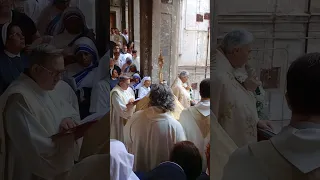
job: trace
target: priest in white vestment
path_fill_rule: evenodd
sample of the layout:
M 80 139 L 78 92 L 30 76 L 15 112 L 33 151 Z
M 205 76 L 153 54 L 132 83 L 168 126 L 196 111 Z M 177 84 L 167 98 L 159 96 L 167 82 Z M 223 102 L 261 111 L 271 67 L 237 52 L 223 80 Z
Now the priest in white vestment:
M 135 95 L 133 90 L 130 86 L 129 88 L 130 82 L 130 77 L 124 76 L 120 76 L 118 85 L 111 90 L 110 95 L 111 99 L 110 103 L 111 119 L 110 127 L 111 129 L 110 134 L 110 138 L 113 139 L 120 140 L 118 141 L 124 142 L 123 128 L 134 112 L 135 110 Z
M 57 133 L 65 131 L 76 126 L 80 119 L 79 113 L 68 103 L 64 100 L 59 91 L 55 91 L 55 85 L 59 82 L 64 71 L 64 62 L 62 54 L 62 50 L 58 50 L 49 45 L 43 44 L 33 50 L 30 56 L 30 68 L 11 84 L 0 99 L 1 103 L 1 112 L 0 127 L 4 127 L 1 133 L 1 171 L 5 169 L 6 173 L 1 172 L 1 179 L 12 180 L 31 180 L 46 179 L 48 180 L 65 179 L 68 172 L 73 166 L 75 158 L 75 136 L 71 134 L 53 139 L 51 136 Z M 2 177 L 3 173 L 7 177 Z
M 286 97 L 288 105 L 292 112 L 291 123 L 280 132 L 269 140 L 254 143 L 236 150 L 230 157 L 229 161 L 225 168 L 224 173 L 223 180 L 308 180 L 320 180 L 320 104 L 319 106 L 320 97 L 319 93 L 320 89 L 320 53 L 309 53 L 299 58 L 292 63 L 287 73 L 287 88 Z
M 179 102 L 182 104 L 184 108 L 186 108 L 190 107 L 191 103 L 191 88 L 188 83 L 189 76 L 189 72 L 185 71 L 182 71 L 179 75 L 175 80 L 171 87 L 174 95 L 178 98 Z
M 202 155 L 203 163 L 202 167 L 204 172 L 207 169 L 205 152 L 207 144 L 206 139 L 210 133 L 210 79 L 204 79 L 200 84 L 200 91 L 201 101 L 197 104 L 196 105 L 183 110 L 180 116 L 179 122 L 180 122 L 183 128 L 186 135 L 187 140 L 193 142 L 199 150 L 200 154 Z
M 253 93 L 245 88 L 247 84 L 253 85 L 252 79 L 248 78 L 245 83 L 242 83 L 237 80 L 234 73 L 236 68 L 240 68 L 247 63 L 249 54 L 251 50 L 250 46 L 253 40 L 253 36 L 251 33 L 244 30 L 234 30 L 225 36 L 219 49 L 217 49 L 216 62 L 212 66 L 214 76 L 211 79 L 213 87 L 213 93 L 211 97 L 216 104 L 212 104 L 214 113 L 217 117 L 219 122 L 224 129 L 235 143 L 240 147 L 257 141 L 257 125 L 263 129 L 270 129 L 265 121 L 259 121 L 256 106 L 256 100 Z M 258 87 L 257 84 L 254 89 Z
M 174 110 L 174 96 L 169 86 L 161 84 L 153 84 L 151 90 L 149 97 L 150 98 L 149 107 L 141 111 L 135 113 L 125 126 L 124 132 L 125 144 L 128 149 L 128 152 L 133 154 L 135 156 L 134 171 L 146 172 L 151 170 L 162 162 L 169 160 L 170 152 L 175 143 L 186 140 L 185 134 L 180 123 L 171 116 L 169 112 Z

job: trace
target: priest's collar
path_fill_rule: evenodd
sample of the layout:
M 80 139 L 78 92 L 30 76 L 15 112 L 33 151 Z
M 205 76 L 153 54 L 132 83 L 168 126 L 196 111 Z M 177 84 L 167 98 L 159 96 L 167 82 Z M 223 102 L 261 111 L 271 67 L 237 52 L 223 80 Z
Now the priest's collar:
M 204 100 L 200 101 L 197 105 L 196 103 L 195 107 L 202 115 L 206 117 L 210 115 L 210 100 Z
M 4 49 L 4 53 L 11 58 L 20 57 L 21 57 L 20 53 L 16 54 L 11 53 L 5 50 Z

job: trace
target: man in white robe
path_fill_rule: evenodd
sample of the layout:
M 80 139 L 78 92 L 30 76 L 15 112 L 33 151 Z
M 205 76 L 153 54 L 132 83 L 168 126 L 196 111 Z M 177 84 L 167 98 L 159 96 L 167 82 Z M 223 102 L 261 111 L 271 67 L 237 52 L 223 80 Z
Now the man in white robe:
M 44 44 L 33 50 L 30 56 L 30 68 L 11 84 L 1 97 L 1 106 L 0 127 L 4 128 L 1 132 L 1 161 L 0 168 L 2 172 L 5 168 L 6 172 L 1 174 L 1 179 L 14 180 L 65 179 L 68 171 L 72 168 L 75 159 L 74 157 L 76 149 L 74 135 L 71 134 L 53 139 L 50 137 L 58 132 L 62 132 L 74 127 L 80 120 L 80 115 L 68 102 L 64 100 L 59 91 L 55 91 L 55 87 L 61 78 L 64 68 L 64 62 L 61 50 L 57 50 L 52 46 Z M 2 177 L 5 173 L 6 177 Z
M 244 83 L 240 83 L 235 77 L 234 73 L 236 68 L 240 68 L 247 63 L 249 54 L 251 50 L 250 46 L 253 40 L 253 36 L 251 33 L 244 30 L 236 30 L 227 34 L 224 38 L 220 47 L 217 51 L 216 58 L 216 62 L 212 66 L 212 70 L 214 75 L 211 79 L 214 88 L 211 97 L 215 103 L 213 106 L 213 113 L 217 116 L 218 120 L 221 125 L 237 146 L 241 147 L 257 140 L 257 126 L 263 129 L 270 129 L 266 121 L 259 121 L 256 106 L 256 101 L 252 92 L 246 89 L 247 86 L 256 86 L 252 89 L 259 87 L 252 78 L 247 78 Z
M 280 133 L 268 140 L 255 143 L 243 147 L 237 150 L 231 155 L 228 163 L 225 168 L 224 173 L 223 180 L 307 180 L 315 180 L 320 178 L 320 105 L 319 106 L 320 97 L 319 93 L 320 87 L 320 53 L 311 53 L 303 56 L 294 61 L 289 68 L 287 75 L 287 89 L 286 98 L 289 106 L 292 112 L 291 122 L 289 126 L 285 127 Z
M 202 155 L 203 163 L 203 172 L 207 169 L 205 152 L 207 144 L 206 143 L 206 138 L 210 133 L 210 79 L 204 79 L 200 84 L 200 91 L 201 101 L 197 104 L 196 105 L 183 110 L 180 116 L 179 122 L 180 122 L 183 128 L 186 135 L 187 140 L 193 142 L 199 150 L 200 154 Z
M 134 105 L 135 96 L 134 91 L 129 87 L 130 85 L 130 77 L 125 76 L 121 76 L 119 79 L 119 84 L 115 87 L 114 87 L 110 93 L 111 101 L 110 111 L 111 113 L 111 125 L 110 138 L 118 140 L 124 142 L 123 128 L 132 115 L 135 110 L 135 103 Z
M 175 143 L 186 140 L 185 134 L 180 123 L 168 113 L 174 109 L 174 96 L 169 86 L 161 84 L 153 84 L 149 97 L 150 98 L 149 107 L 146 109 L 135 113 L 125 126 L 124 132 L 125 144 L 129 152 L 135 156 L 134 171 L 146 172 L 151 170 L 162 162 L 169 160 L 170 153 Z
M 190 107 L 191 103 L 191 91 L 190 93 L 191 88 L 188 83 L 189 76 L 189 72 L 185 71 L 182 71 L 179 75 L 175 80 L 171 87 L 174 95 L 178 98 L 179 102 L 182 104 L 184 108 L 186 108 Z

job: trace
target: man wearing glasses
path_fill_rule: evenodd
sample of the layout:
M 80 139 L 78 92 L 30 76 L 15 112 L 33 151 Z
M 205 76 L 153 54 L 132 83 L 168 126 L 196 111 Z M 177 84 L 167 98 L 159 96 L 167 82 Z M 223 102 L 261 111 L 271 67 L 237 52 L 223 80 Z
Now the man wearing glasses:
M 74 166 L 74 153 L 76 149 L 75 138 L 72 134 L 63 136 L 55 139 L 50 137 L 60 132 L 64 132 L 76 126 L 80 119 L 79 113 L 64 99 L 62 94 L 57 92 L 56 85 L 61 79 L 64 69 L 64 60 L 61 51 L 49 45 L 44 44 L 37 47 L 31 52 L 30 59 L 30 68 L 11 84 L 0 99 L 1 108 L 0 127 L 4 127 L 1 131 L 1 141 L 0 170 L 4 171 L 5 177 L 0 177 L 0 179 L 8 179 L 17 180 L 22 179 L 26 180 L 43 179 L 54 179 L 62 177 Z

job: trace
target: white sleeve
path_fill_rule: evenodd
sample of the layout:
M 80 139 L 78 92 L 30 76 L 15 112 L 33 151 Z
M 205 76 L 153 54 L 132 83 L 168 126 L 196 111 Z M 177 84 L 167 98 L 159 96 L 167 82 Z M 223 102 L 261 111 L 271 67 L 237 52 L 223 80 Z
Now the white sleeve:
M 105 113 L 109 111 L 110 107 L 110 85 L 106 83 L 106 86 L 105 86 L 99 82 L 93 88 L 91 93 L 90 112 L 93 113 Z
M 127 119 L 132 116 L 133 111 L 131 110 L 133 109 L 128 109 L 126 105 L 127 104 L 123 104 L 121 99 L 117 92 L 114 92 L 111 98 L 112 98 L 112 103 L 113 103 L 112 105 L 115 109 L 118 114 L 119 112 L 119 116 L 125 119 Z
M 144 95 L 145 94 L 144 91 L 143 87 L 140 87 L 138 90 L 138 98 L 142 98 Z
M 22 95 L 16 94 L 9 97 L 8 102 L 5 113 L 5 121 L 6 131 L 10 139 L 10 143 L 19 155 L 28 165 L 28 167 L 32 173 L 42 178 L 49 179 L 67 171 L 73 166 L 74 140 L 74 136 L 69 136 L 63 139 L 63 144 L 61 143 L 54 144 L 45 129 L 31 113 Z M 71 156 L 71 160 L 68 156 Z

